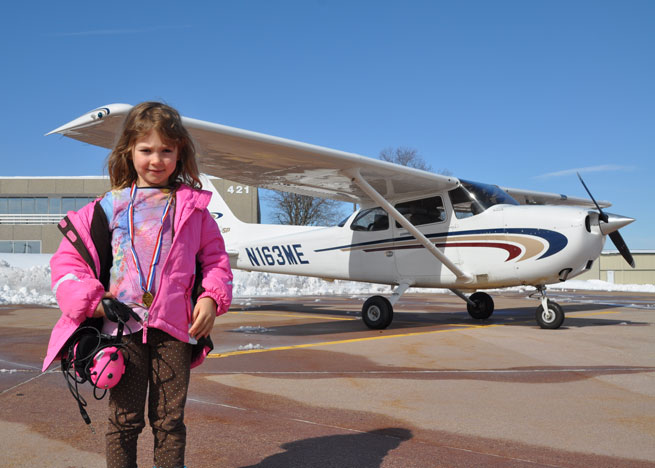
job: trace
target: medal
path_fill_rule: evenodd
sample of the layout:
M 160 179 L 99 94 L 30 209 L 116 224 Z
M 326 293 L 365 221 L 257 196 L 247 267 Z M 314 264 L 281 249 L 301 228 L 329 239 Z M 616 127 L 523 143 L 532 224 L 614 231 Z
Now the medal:
M 142 303 L 147 307 L 145 308 L 149 308 L 153 301 L 153 295 L 148 291 L 146 291 L 142 296 Z
M 172 194 L 169 194 L 160 222 L 161 223 L 155 244 L 156 245 L 149 268 L 147 278 L 145 281 L 143 275 L 134 245 L 134 203 L 137 190 L 136 182 L 131 186 L 130 196 L 131 200 L 128 209 L 128 229 L 130 240 L 131 251 L 135 266 L 138 274 L 140 286 L 143 292 L 142 298 L 142 302 L 145 308 L 149 308 L 153 302 L 154 298 L 152 291 L 155 274 L 155 267 L 159 260 L 162 246 L 163 236 L 163 228 L 164 222 L 171 208 Z

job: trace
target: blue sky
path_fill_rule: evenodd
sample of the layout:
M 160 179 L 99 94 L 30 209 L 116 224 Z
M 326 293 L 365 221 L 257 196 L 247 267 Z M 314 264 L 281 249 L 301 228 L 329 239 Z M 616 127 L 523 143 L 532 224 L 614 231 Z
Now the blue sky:
M 93 108 L 115 102 L 135 103 L 146 100 L 164 100 L 188 116 L 375 157 L 384 147 L 414 147 L 434 169 L 446 169 L 458 177 L 512 187 L 586 196 L 574 172 L 580 171 L 596 198 L 613 202 L 609 211 L 638 218 L 621 231 L 631 249 L 655 249 L 654 169 L 655 164 L 655 1 L 584 1 L 344 1 L 149 2 L 9 2 L 0 19 L 0 43 L 3 139 L 0 143 L 2 176 L 101 175 L 107 151 L 56 136 L 44 137 L 47 132 Z

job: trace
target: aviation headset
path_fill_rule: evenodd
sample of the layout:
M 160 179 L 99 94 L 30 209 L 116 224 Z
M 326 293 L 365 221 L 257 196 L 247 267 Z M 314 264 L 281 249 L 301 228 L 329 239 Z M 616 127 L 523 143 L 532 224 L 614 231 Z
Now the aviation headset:
M 80 394 L 79 385 L 88 381 L 92 386 L 94 398 L 99 401 L 104 397 L 109 389 L 117 385 L 125 371 L 126 363 L 124 355 L 122 351 L 126 346 L 122 339 L 125 326 L 132 332 L 126 324 L 130 317 L 141 320 L 129 307 L 115 299 L 103 299 L 102 303 L 107 319 L 118 323 L 117 336 L 102 334 L 100 330 L 94 326 L 84 325 L 78 328 L 68 341 L 61 359 L 61 366 L 68 388 L 77 402 L 82 417 L 86 424 L 90 424 L 91 420 L 85 409 L 87 402 Z

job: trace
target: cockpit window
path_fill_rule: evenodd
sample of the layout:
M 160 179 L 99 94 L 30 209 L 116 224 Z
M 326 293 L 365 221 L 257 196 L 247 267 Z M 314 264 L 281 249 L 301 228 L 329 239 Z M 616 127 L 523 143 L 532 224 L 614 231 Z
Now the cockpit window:
M 445 221 L 446 213 L 440 196 L 433 197 L 396 204 L 395 208 L 415 226 L 440 222 Z M 396 227 L 401 227 L 396 221 Z
M 379 231 L 388 229 L 389 225 L 388 214 L 380 207 L 364 210 L 360 212 L 350 226 L 353 231 Z
M 496 186 L 461 180 L 461 185 L 448 193 L 456 216 L 459 220 L 479 214 L 492 206 L 502 204 L 519 205 L 519 203 L 508 194 Z

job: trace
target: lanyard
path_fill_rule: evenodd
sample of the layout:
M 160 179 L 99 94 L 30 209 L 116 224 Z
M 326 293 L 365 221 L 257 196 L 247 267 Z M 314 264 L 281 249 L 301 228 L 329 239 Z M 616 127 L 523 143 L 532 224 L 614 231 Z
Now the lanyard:
M 172 203 L 173 194 L 169 195 L 160 222 L 160 226 L 155 243 L 156 245 L 148 270 L 147 277 L 144 284 L 144 278 L 143 274 L 134 245 L 134 237 L 135 233 L 134 226 L 134 205 L 137 189 L 136 182 L 133 182 L 130 192 L 130 203 L 128 207 L 128 229 L 130 240 L 130 248 L 139 278 L 139 283 L 143 293 L 142 300 L 147 309 L 152 303 L 154 298 L 152 293 L 152 289 L 155 273 L 155 266 L 159 261 L 162 246 L 164 221 L 169 213 Z

